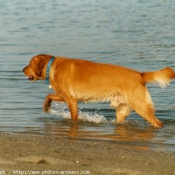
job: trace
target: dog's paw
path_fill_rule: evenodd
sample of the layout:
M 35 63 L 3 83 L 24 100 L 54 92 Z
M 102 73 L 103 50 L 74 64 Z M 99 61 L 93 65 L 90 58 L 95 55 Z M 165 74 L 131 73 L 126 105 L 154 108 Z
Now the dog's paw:
M 52 109 L 51 108 L 50 106 L 47 106 L 43 107 L 43 109 L 44 112 L 48 112 Z
M 43 105 L 43 111 L 45 112 L 49 112 L 51 109 L 51 102 L 47 100 L 46 100 Z
M 43 104 L 43 111 L 45 112 L 49 112 L 51 109 L 51 104 L 52 100 L 49 98 L 49 94 L 47 97 L 46 95 L 46 98 Z

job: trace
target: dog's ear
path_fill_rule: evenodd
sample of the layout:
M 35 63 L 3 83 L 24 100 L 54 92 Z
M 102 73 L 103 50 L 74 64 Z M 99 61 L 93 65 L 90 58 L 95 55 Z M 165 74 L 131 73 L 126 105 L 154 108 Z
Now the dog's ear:
M 37 55 L 34 57 L 33 58 L 31 61 L 31 63 L 30 63 L 34 72 L 35 72 L 37 76 L 40 76 L 42 72 L 42 69 L 43 71 L 45 65 L 48 64 L 49 60 L 53 57 L 55 56 L 43 54 L 39 54 L 41 55 Z

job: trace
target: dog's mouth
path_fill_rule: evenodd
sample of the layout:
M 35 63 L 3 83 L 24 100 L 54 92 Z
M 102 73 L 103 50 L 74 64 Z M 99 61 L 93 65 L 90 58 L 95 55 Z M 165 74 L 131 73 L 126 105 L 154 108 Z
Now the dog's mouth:
M 33 75 L 29 75 L 28 79 L 29 81 L 33 81 L 34 80 L 34 76 Z

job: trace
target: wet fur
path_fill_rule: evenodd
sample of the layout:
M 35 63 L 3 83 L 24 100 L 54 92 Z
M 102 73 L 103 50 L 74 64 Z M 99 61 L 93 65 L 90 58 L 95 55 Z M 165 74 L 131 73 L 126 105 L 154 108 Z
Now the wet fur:
M 162 122 L 157 119 L 154 114 L 154 106 L 149 93 L 146 87 L 146 83 L 158 83 L 161 87 L 165 87 L 175 76 L 175 72 L 169 67 L 153 72 L 144 72 L 142 73 L 125 67 L 109 64 L 101 63 L 97 63 L 85 60 L 65 58 L 61 57 L 55 57 L 55 59 L 51 66 L 50 75 L 50 82 L 53 88 L 56 93 L 47 95 L 43 106 L 44 111 L 48 111 L 50 107 L 53 100 L 58 101 L 65 102 L 68 106 L 70 110 L 72 120 L 78 120 L 78 101 L 87 102 L 100 102 L 110 101 L 112 107 L 116 108 L 116 121 L 121 123 L 125 121 L 125 119 L 129 114 L 131 109 L 136 111 L 140 115 L 155 127 L 163 127 Z M 35 81 L 40 79 L 45 80 L 46 68 L 49 61 L 53 56 L 49 55 L 42 54 L 36 56 L 32 58 L 28 65 L 23 70 L 25 75 L 34 77 L 32 81 Z

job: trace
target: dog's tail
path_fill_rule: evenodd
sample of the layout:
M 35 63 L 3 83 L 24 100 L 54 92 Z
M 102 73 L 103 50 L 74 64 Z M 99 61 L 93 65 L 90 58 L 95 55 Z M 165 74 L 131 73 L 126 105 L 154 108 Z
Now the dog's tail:
M 175 73 L 173 69 L 169 67 L 166 67 L 166 68 L 159 70 L 155 72 L 146 72 L 142 73 L 142 78 L 144 83 L 158 83 L 162 88 L 166 87 L 166 85 L 170 83 L 171 79 L 174 79 L 175 77 Z

